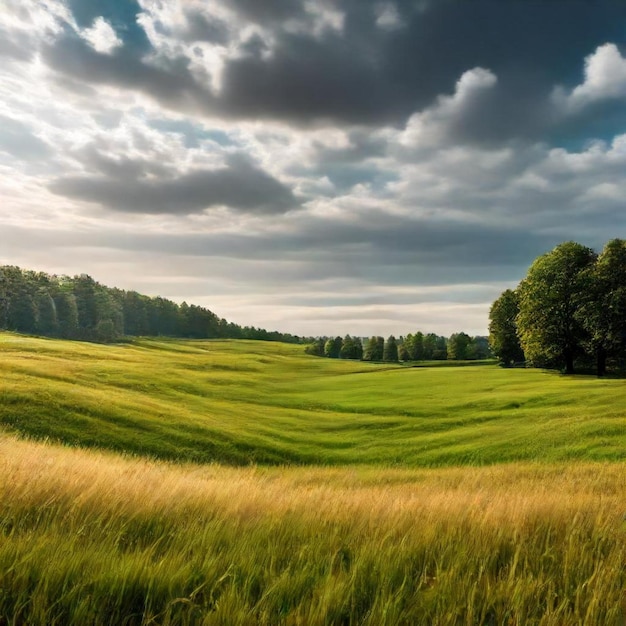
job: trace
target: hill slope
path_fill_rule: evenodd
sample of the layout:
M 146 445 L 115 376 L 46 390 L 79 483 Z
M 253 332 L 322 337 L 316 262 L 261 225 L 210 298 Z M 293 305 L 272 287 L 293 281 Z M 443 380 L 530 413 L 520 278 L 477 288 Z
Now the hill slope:
M 80 445 L 126 451 L 158 458 L 207 462 L 282 464 L 400 464 L 414 466 L 491 463 L 518 460 L 618 460 L 626 458 L 626 433 L 622 423 L 626 412 L 626 386 L 623 381 L 559 375 L 532 370 L 504 370 L 490 364 L 477 367 L 405 367 L 319 359 L 303 354 L 301 346 L 240 341 L 139 340 L 132 344 L 108 346 L 32 338 L 0 333 L 0 425 L 13 432 Z

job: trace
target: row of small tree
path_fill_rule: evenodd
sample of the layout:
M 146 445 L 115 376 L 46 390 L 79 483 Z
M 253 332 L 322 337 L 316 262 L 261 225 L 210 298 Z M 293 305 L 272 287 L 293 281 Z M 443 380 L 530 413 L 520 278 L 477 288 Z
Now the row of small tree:
M 220 318 L 206 308 L 184 302 L 179 304 L 161 297 L 151 297 L 135 292 L 106 287 L 85 274 L 73 277 L 49 275 L 45 273 L 26 270 L 13 266 L 1 266 L 0 271 L 0 329 L 71 339 L 106 342 L 115 341 L 125 336 L 164 336 L 194 338 L 232 338 L 255 339 L 296 343 L 301 341 L 300 337 L 248 326 L 243 327 Z
M 607 366 L 623 368 L 626 363 L 626 240 L 615 239 L 608 242 L 599 255 L 591 249 L 575 242 L 566 242 L 536 259 L 525 277 L 515 290 L 506 290 L 493 304 L 490 311 L 490 344 L 495 355 L 506 365 L 523 361 L 532 366 L 561 368 L 567 373 L 574 373 L 576 366 L 587 367 L 594 363 L 599 376 L 606 374 Z
M 431 333 L 427 334 L 419 332 L 397 339 L 392 335 L 386 340 L 379 336 L 372 336 L 364 344 L 362 338 L 346 335 L 343 339 L 339 336 L 332 338 L 320 337 L 304 349 L 307 353 L 313 355 L 334 358 L 389 362 L 408 361 L 443 360 L 449 359 L 464 360 L 485 359 L 491 356 L 487 337 L 471 337 L 465 333 L 455 333 L 448 338 Z

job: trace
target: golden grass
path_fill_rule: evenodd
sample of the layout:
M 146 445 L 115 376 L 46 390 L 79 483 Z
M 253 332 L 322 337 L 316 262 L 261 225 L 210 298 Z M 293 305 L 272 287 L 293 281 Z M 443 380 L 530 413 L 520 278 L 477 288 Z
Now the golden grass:
M 468 624 L 615 625 L 624 623 L 626 575 L 626 465 L 587 463 L 564 465 L 518 464 L 487 467 L 408 470 L 373 468 L 240 468 L 167 464 L 29 442 L 0 435 L 0 624 L 149 624 Z

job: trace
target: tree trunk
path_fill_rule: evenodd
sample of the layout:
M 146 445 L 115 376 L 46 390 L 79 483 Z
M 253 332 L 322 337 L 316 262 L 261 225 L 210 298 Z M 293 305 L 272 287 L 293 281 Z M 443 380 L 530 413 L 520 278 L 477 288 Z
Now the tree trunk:
M 565 353 L 565 360 L 566 364 L 565 373 L 568 374 L 574 374 L 574 361 L 573 354 L 571 351 L 567 350 Z
M 605 348 L 599 347 L 597 351 L 597 376 L 600 377 L 606 375 L 606 361 L 607 357 Z

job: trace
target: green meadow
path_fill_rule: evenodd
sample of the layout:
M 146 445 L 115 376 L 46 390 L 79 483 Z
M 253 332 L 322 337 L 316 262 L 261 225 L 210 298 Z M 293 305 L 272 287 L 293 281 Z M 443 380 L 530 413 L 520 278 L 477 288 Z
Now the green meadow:
M 8 431 L 31 437 L 87 447 L 98 447 L 168 460 L 238 464 L 291 464 L 411 466 L 479 465 L 518 460 L 556 461 L 577 460 L 626 461 L 626 385 L 623 380 L 578 376 L 572 377 L 531 369 L 502 369 L 492 364 L 409 367 L 317 358 L 303 354 L 303 346 L 253 341 L 192 341 L 145 339 L 122 345 L 101 345 L 0 334 L 0 424 Z
M 504 370 L 493 364 L 422 364 L 418 367 L 333 360 L 306 356 L 301 346 L 261 342 L 146 339 L 112 346 L 30 338 L 3 332 L 0 341 L 0 626 L 97 625 L 284 625 L 623 626 L 626 617 L 626 381 L 521 369 Z

